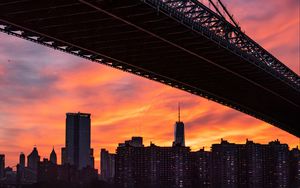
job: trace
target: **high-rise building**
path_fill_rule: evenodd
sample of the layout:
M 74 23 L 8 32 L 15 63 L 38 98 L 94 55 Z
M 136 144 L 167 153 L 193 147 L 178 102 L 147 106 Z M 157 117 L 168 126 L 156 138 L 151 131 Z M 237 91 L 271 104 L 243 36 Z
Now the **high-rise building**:
M 194 152 L 191 152 L 192 166 L 191 165 L 192 171 L 192 182 L 193 188 L 206 188 L 211 186 L 212 168 L 212 153 L 209 151 L 205 151 L 204 148 L 198 151 Z
M 24 182 L 25 176 L 25 154 L 23 153 L 21 153 L 19 157 L 19 164 L 17 164 L 17 183 L 20 184 Z
M 298 147 L 297 148 L 293 148 L 290 152 L 290 183 L 290 187 L 300 187 L 300 151 Z
M 40 157 L 38 153 L 38 151 L 36 147 L 34 147 L 32 152 L 27 156 L 27 167 L 25 168 L 23 168 L 19 166 L 19 173 L 21 180 L 23 175 L 25 180 L 26 179 L 27 182 L 35 183 L 37 181 L 38 165 L 40 161 Z
M 142 142 L 142 137 L 134 137 L 130 140 L 128 140 L 123 143 L 120 143 L 117 149 L 115 159 L 115 182 L 117 187 L 124 188 L 137 188 L 146 186 L 149 182 L 148 170 L 147 166 L 148 164 L 146 158 L 146 154 L 144 146 Z
M 264 161 L 263 150 L 263 146 L 260 144 L 255 143 L 252 141 L 246 140 L 246 144 L 242 144 L 238 145 L 239 149 L 239 156 L 238 154 L 239 162 L 239 173 L 238 171 L 239 177 L 239 187 L 245 187 L 252 188 L 263 187 L 263 169 Z
M 51 153 L 50 154 L 50 158 L 49 156 L 50 162 L 52 162 L 53 164 L 57 164 L 57 157 L 56 153 L 54 149 L 54 146 Z
M 115 181 L 117 185 L 122 188 L 138 188 L 142 187 L 149 188 L 158 188 L 156 187 L 170 188 L 191 187 L 191 171 L 190 148 L 178 146 L 170 147 L 159 147 L 153 144 L 148 147 L 144 147 L 142 143 L 131 145 L 132 141 L 127 141 L 123 144 L 119 144 L 119 145 L 115 159 Z
M 17 183 L 20 184 L 24 182 L 25 176 L 25 154 L 23 153 L 21 153 L 19 157 L 19 164 L 17 166 Z
M 263 150 L 264 156 L 264 173 L 263 178 L 264 184 L 264 188 L 269 188 L 278 187 L 285 188 L 289 187 L 289 149 L 287 144 L 281 144 L 278 140 L 270 142 L 268 145 L 263 146 L 264 152 Z
M 173 175 L 174 181 L 173 183 L 172 181 L 172 188 L 186 188 L 191 187 L 191 183 L 192 183 L 191 179 L 191 175 L 192 171 L 191 168 L 190 147 L 176 146 L 175 147 L 171 147 L 172 152 L 171 150 L 173 161 L 172 159 L 171 167 L 167 167 L 167 169 L 171 169 L 173 172 L 172 177 Z M 163 165 L 162 165 L 164 169 L 167 166 Z M 162 160 L 160 159 L 157 161 L 159 162 Z M 168 160 L 167 157 L 166 160 Z M 169 147 L 164 147 L 167 148 Z
M 3 178 L 5 175 L 5 155 L 1 154 L 0 155 L 0 178 Z
M 247 140 L 246 144 L 235 144 L 222 140 L 220 144 L 213 144 L 212 149 L 212 159 L 213 165 L 212 186 L 213 188 L 232 187 L 247 187 L 252 188 L 261 187 L 268 188 L 279 187 L 286 188 L 290 186 L 290 182 L 289 153 L 288 145 L 282 144 L 277 140 L 264 145 L 262 144 L 257 144 L 251 141 Z M 297 160 L 294 160 L 293 164 L 297 164 Z M 297 170 L 292 171 L 297 175 Z
M 19 164 L 21 167 L 25 167 L 25 157 L 24 153 L 21 153 L 19 157 Z
M 115 154 L 112 154 L 107 151 L 108 150 L 102 149 L 101 150 L 100 154 L 101 158 L 101 162 L 100 166 L 101 172 L 101 178 L 102 180 L 110 182 L 113 181 L 115 174 Z
M 213 144 L 212 147 L 213 174 L 212 181 L 212 187 L 215 188 L 225 188 L 230 187 L 234 188 L 237 187 L 238 183 L 238 147 L 236 144 L 230 143 L 229 142 L 222 139 L 220 144 Z
M 180 121 L 180 106 L 178 103 L 178 120 L 175 124 L 174 133 L 174 139 L 173 146 L 185 146 L 185 136 L 184 127 L 184 123 Z
M 63 164 L 70 164 L 75 166 L 80 169 L 81 169 L 88 166 L 93 166 L 91 157 L 91 150 L 90 145 L 91 135 L 91 123 L 90 114 L 77 112 L 79 113 L 67 113 L 66 116 L 66 145 L 62 155 L 63 160 Z
M 27 159 L 28 163 L 27 161 L 28 168 L 32 169 L 31 170 L 36 172 L 38 168 L 38 164 L 40 161 L 40 157 L 38 153 L 38 151 L 36 147 L 34 147 L 32 152 L 27 156 Z

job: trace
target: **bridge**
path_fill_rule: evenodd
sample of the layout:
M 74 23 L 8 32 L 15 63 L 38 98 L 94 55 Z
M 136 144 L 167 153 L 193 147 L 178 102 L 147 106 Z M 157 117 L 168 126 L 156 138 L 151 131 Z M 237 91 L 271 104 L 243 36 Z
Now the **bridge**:
M 195 0 L 42 0 L 0 0 L 0 31 L 59 50 L 153 80 L 220 103 L 274 125 L 300 138 L 300 77 L 239 29 L 214 11 Z

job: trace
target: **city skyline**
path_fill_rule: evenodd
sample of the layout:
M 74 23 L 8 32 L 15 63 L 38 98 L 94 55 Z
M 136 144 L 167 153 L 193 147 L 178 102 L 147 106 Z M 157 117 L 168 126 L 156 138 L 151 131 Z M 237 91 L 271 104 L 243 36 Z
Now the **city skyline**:
M 244 144 L 238 144 L 222 139 L 217 143 L 213 143 L 209 151 L 205 151 L 204 148 L 192 152 L 189 146 L 184 146 L 181 133 L 184 133 L 184 122 L 180 120 L 180 114 L 175 125 L 179 122 L 182 129 L 179 134 L 176 134 L 178 127 L 174 126 L 174 136 L 172 146 L 159 146 L 152 142 L 148 145 L 144 145 L 143 137 L 137 136 L 133 136 L 118 145 L 115 153 L 110 153 L 105 149 L 101 148 L 101 165 L 98 172 L 94 169 L 94 165 L 90 157 L 94 158 L 89 144 L 90 136 L 91 113 L 66 113 L 66 145 L 62 150 L 64 153 L 62 165 L 57 163 L 57 156 L 53 146 L 50 156 L 41 160 L 37 147 L 34 147 L 31 153 L 27 157 L 27 165 L 25 162 L 25 154 L 21 151 L 16 171 L 5 165 L 5 154 L 0 154 L 0 171 L 1 185 L 13 185 L 17 184 L 22 185 L 55 185 L 59 186 L 93 185 L 97 182 L 103 186 L 110 184 L 110 187 L 128 188 L 132 188 L 144 186 L 150 188 L 155 187 L 168 188 L 187 187 L 185 188 L 200 187 L 224 187 L 231 186 L 268 187 L 272 188 L 277 186 L 282 187 L 293 187 L 299 185 L 300 151 L 298 147 L 292 148 L 278 140 L 268 142 L 268 144 L 257 143 L 247 139 Z
M 15 167 L 19 164 L 24 167 L 27 166 L 34 169 L 37 169 L 37 161 L 41 162 L 46 159 L 50 161 L 54 164 L 71 165 L 80 170 L 81 169 L 88 166 L 98 170 L 98 173 L 101 174 L 101 165 L 96 166 L 94 163 L 94 153 L 100 153 L 100 157 L 102 156 L 102 152 L 115 155 L 117 152 L 119 147 L 130 145 L 134 147 L 145 147 L 156 146 L 155 142 L 151 141 L 148 143 L 143 142 L 144 137 L 137 135 L 132 135 L 122 142 L 115 143 L 115 150 L 111 151 L 105 150 L 108 148 L 102 147 L 94 152 L 94 148 L 90 148 L 90 137 L 92 132 L 90 129 L 92 122 L 91 118 L 92 114 L 79 112 L 75 113 L 66 112 L 65 129 L 65 145 L 60 148 L 55 148 L 53 145 L 51 152 L 48 153 L 48 156 L 40 156 L 37 145 L 34 145 L 32 151 L 27 154 L 20 150 L 18 157 L 19 160 L 14 165 L 10 166 L 5 163 L 4 167 Z M 191 148 L 191 152 L 205 151 L 212 152 L 214 145 L 219 143 L 239 144 L 241 145 L 249 143 L 259 144 L 260 145 L 274 143 L 272 142 L 280 143 L 280 139 L 270 140 L 266 143 L 259 143 L 247 138 L 244 142 L 236 143 L 226 139 L 221 138 L 216 142 L 211 144 L 208 148 L 202 147 L 193 150 L 190 145 L 185 145 L 185 130 L 184 121 L 181 121 L 180 108 L 178 105 L 178 118 L 173 129 L 173 137 L 169 144 L 158 147 L 178 147 Z M 287 146 L 288 150 L 298 149 L 300 146 L 292 147 L 285 143 L 281 143 Z M 65 153 L 58 157 L 56 153 L 58 151 Z M 6 160 L 5 153 L 0 153 L 1 157 Z M 27 155 L 27 162 L 25 162 L 25 156 Z M 181 128 L 178 134 L 178 126 Z
M 157 83 L 90 62 L 59 52 L 36 45 L 1 33 L 0 58 L 0 95 L 2 99 L 0 103 L 1 116 L 0 147 L 1 152 L 6 153 L 7 164 L 11 166 L 19 160 L 13 156 L 18 156 L 21 151 L 28 155 L 34 145 L 38 146 L 41 157 L 48 156 L 54 144 L 60 161 L 61 156 L 59 148 L 63 146 L 64 134 L 64 111 L 87 111 L 94 114 L 92 128 L 92 147 L 97 151 L 101 148 L 106 148 L 110 151 L 114 151 L 115 145 L 133 135 L 139 135 L 144 136 L 146 144 L 152 141 L 159 145 L 170 145 L 173 138 L 173 133 L 172 129 L 177 116 L 176 105 L 178 101 L 182 102 L 182 117 L 186 127 L 186 144 L 197 150 L 203 146 L 207 148 L 222 137 L 233 142 L 242 143 L 248 138 L 260 143 L 265 143 L 271 140 L 278 139 L 294 148 L 299 143 L 299 139 L 279 129 L 241 113 L 215 103 Z M 299 24 L 299 2 L 291 0 L 284 2 L 276 0 L 266 3 L 258 1 L 245 2 L 241 1 L 235 4 L 229 1 L 228 5 L 241 24 L 245 32 L 299 74 L 297 62 L 299 62 Z M 95 152 L 96 162 L 95 167 L 99 166 L 99 153 Z M 280 7 L 281 12 L 273 12 Z M 254 8 L 260 6 L 259 10 Z M 287 17 L 292 18 L 287 21 Z M 100 134 L 104 132 L 108 134 Z

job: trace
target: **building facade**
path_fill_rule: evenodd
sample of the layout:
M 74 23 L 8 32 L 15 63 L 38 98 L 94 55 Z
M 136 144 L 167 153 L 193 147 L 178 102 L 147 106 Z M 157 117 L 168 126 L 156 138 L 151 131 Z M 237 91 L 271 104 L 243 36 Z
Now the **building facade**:
M 191 187 L 191 169 L 190 148 L 178 146 L 170 147 L 159 147 L 153 144 L 145 148 L 142 143 L 135 145 L 130 145 L 131 141 L 128 141 L 118 146 L 115 161 L 116 168 L 115 177 L 115 182 L 118 187 L 125 188 L 138 188 L 142 187 L 149 188 L 168 188 Z
M 268 145 L 263 145 L 264 163 L 264 187 L 267 188 L 279 187 L 282 188 L 288 188 L 289 186 L 289 149 L 287 144 L 281 144 L 278 140 L 270 142 Z
M 239 174 L 239 187 L 246 187 L 250 188 L 263 187 L 264 163 L 263 146 L 252 141 L 247 140 L 246 144 L 242 144 L 238 145 L 239 149 L 239 168 L 238 166 Z
M 215 188 L 225 188 L 229 187 L 233 188 L 238 187 L 238 174 L 239 176 L 238 169 L 238 147 L 236 144 L 230 143 L 222 139 L 220 144 L 213 144 L 212 147 L 212 160 L 213 164 L 212 168 L 213 172 L 212 181 L 212 187 Z
M 115 174 L 115 154 L 112 154 L 107 151 L 108 150 L 102 149 L 101 150 L 100 154 L 101 160 L 100 166 L 101 172 L 101 179 L 108 182 L 113 182 Z
M 91 159 L 90 137 L 91 133 L 91 121 L 90 114 L 77 112 L 79 113 L 67 113 L 66 116 L 66 143 L 65 148 L 62 149 L 62 158 L 63 164 L 68 164 L 73 165 L 80 169 L 81 169 L 88 166 L 93 166 L 93 159 Z
M 204 148 L 198 151 L 190 153 L 191 157 L 192 178 L 192 182 L 193 188 L 204 188 L 211 187 L 212 177 L 212 153 L 209 151 L 205 151 Z

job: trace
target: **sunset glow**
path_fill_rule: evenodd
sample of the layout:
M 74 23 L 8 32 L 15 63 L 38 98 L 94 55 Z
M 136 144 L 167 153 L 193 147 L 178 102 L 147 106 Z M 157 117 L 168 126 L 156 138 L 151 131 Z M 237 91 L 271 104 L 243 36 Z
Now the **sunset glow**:
M 245 143 L 246 138 L 260 143 L 266 143 L 275 139 L 288 144 L 292 148 L 299 144 L 299 138 L 268 124 L 242 113 L 203 98 L 127 73 L 32 43 L 15 37 L 0 33 L 0 146 L 0 153 L 6 153 L 6 164 L 10 166 L 16 166 L 20 152 L 24 152 L 27 157 L 35 144 L 41 156 L 48 158 L 53 145 L 58 155 L 58 160 L 60 164 L 60 149 L 65 145 L 65 112 L 86 112 L 92 114 L 92 148 L 94 148 L 95 168 L 99 169 L 99 156 L 100 148 L 106 148 L 111 152 L 115 151 L 117 144 L 136 135 L 143 136 L 145 145 L 149 145 L 150 141 L 162 146 L 168 146 L 172 145 L 174 124 L 177 119 L 177 102 L 181 103 L 181 118 L 186 128 L 186 145 L 195 150 L 204 147 L 209 150 L 212 143 L 220 142 L 221 137 L 231 142 Z M 299 53 L 300 49 L 299 38 L 299 0 L 268 0 L 264 1 L 256 0 L 249 1 L 243 0 L 224 0 L 247 34 L 299 75 Z

